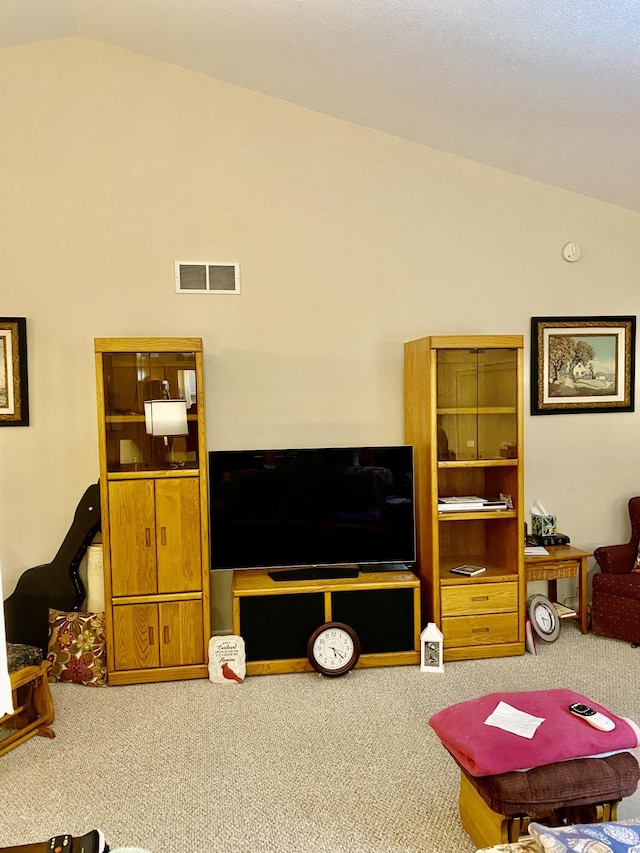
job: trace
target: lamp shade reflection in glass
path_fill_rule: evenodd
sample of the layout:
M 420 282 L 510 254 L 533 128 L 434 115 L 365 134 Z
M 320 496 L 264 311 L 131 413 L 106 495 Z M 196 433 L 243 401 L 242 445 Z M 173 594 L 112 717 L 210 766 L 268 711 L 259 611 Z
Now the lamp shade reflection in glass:
M 186 446 L 183 440 L 174 438 L 188 435 L 187 414 L 187 405 L 184 399 L 163 400 L 144 401 L 145 419 L 145 427 L 147 434 L 163 437 L 166 450 L 166 461 L 172 464 L 184 464 Z M 171 450 L 169 446 L 169 436 L 173 436 Z
M 188 434 L 187 419 L 187 410 L 185 400 L 152 400 L 144 402 L 145 418 L 145 426 L 147 434 L 164 437 Z

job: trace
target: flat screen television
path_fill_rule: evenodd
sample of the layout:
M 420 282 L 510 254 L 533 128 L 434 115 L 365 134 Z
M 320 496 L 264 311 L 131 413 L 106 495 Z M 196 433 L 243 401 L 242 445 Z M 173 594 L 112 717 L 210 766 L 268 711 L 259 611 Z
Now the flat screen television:
M 213 451 L 209 453 L 210 540 L 211 569 L 290 568 L 316 568 L 310 577 L 344 576 L 346 567 L 365 568 L 382 564 L 413 563 L 416 557 L 413 482 L 413 447 L 405 445 L 394 446 L 285 449 L 241 451 Z

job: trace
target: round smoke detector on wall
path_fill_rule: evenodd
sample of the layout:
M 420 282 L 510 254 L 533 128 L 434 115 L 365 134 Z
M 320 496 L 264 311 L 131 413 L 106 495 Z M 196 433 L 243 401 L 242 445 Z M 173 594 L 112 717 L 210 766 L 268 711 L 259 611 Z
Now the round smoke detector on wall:
M 580 245 L 574 242 L 568 242 L 563 246 L 562 250 L 562 254 L 564 259 L 569 262 L 575 262 L 579 260 L 581 256 L 581 249 Z

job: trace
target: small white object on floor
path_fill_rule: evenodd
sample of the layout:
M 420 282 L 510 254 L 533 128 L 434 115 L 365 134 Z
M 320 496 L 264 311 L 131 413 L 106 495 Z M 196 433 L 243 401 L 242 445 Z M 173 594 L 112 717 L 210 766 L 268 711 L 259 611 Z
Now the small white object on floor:
M 209 644 L 209 661 L 208 668 L 210 681 L 215 683 L 234 684 L 241 684 L 244 680 L 246 673 L 246 656 L 244 639 L 238 635 L 223 635 L 211 637 Z
M 500 701 L 494 710 L 483 723 L 529 739 L 532 739 L 537 729 L 544 720 L 544 718 L 540 718 L 521 711 L 511 706 L 507 703 Z

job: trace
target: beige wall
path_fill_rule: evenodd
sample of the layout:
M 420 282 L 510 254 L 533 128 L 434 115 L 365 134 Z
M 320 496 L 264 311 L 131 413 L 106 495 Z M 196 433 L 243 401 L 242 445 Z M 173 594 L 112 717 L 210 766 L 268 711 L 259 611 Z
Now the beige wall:
M 0 554 L 7 595 L 23 570 L 54 557 L 83 490 L 98 477 L 93 337 L 116 335 L 196 335 L 204 338 L 209 448 L 226 448 L 403 442 L 402 347 L 404 341 L 431 333 L 524 333 L 528 344 L 531 315 L 636 314 L 640 263 L 639 215 L 321 115 L 90 40 L 76 38 L 0 50 L 0 315 L 28 317 L 31 427 L 0 430 Z M 625 500 L 640 491 L 639 414 L 526 417 L 526 501 L 543 500 L 575 543 L 589 548 L 627 536 Z M 241 296 L 199 296 L 174 294 L 175 260 L 239 260 L 243 279 Z M 561 246 L 570 239 L 583 245 L 583 260 L 570 265 L 561 258 Z

